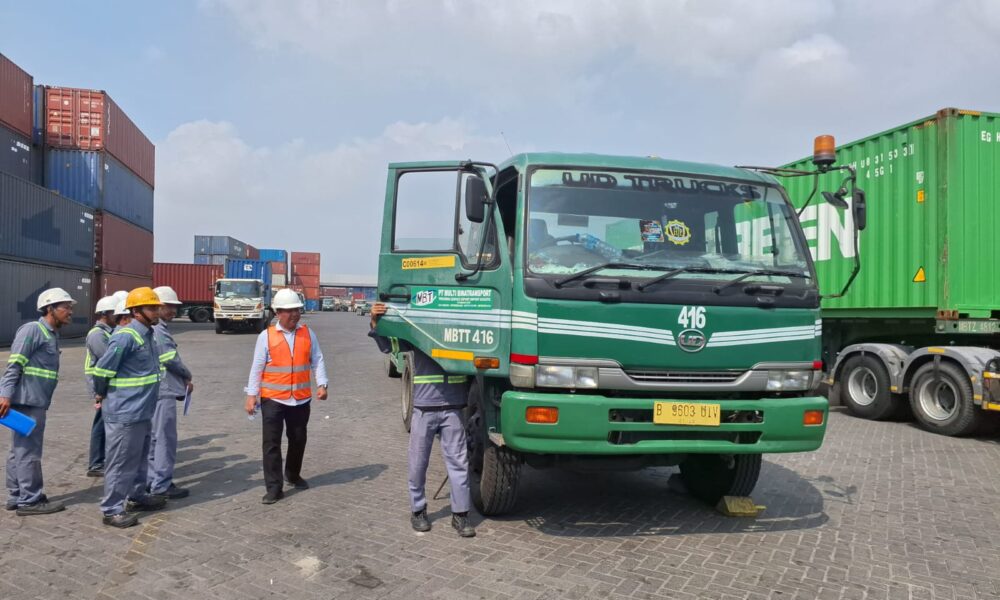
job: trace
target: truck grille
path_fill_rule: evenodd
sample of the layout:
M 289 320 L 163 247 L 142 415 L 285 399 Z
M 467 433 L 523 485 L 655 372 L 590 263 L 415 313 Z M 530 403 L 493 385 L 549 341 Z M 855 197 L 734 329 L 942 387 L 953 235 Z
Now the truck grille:
M 610 431 L 608 437 L 608 443 L 615 445 L 630 445 L 650 441 L 717 441 L 726 442 L 737 445 L 757 444 L 763 434 L 758 431 L 729 432 L 725 431 L 678 431 Z
M 735 381 L 745 373 L 745 371 L 733 370 L 707 371 L 669 371 L 647 370 L 627 370 L 626 374 L 632 379 L 639 382 L 652 383 L 730 383 Z

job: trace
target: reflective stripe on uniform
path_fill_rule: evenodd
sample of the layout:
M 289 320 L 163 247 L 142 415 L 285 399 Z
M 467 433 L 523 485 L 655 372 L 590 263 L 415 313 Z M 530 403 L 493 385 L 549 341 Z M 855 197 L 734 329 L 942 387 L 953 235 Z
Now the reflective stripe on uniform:
M 144 345 L 145 342 L 142 337 L 138 332 L 131 328 L 126 326 L 121 328 L 118 333 L 126 333 L 132 336 L 135 341 L 141 346 Z
M 292 391 L 302 389 L 311 389 L 311 383 L 299 383 L 290 385 L 273 383 L 261 382 L 261 389 L 267 389 L 279 391 Z
M 43 336 L 47 339 L 51 339 L 51 335 L 48 330 L 41 322 L 37 321 L 36 320 L 36 324 L 42 332 Z
M 458 384 L 467 382 L 468 378 L 467 376 L 462 376 L 428 375 L 423 376 L 413 376 L 413 384 L 434 384 L 439 383 Z
M 447 376 L 447 383 L 452 384 L 464 383 L 467 382 L 467 376 Z
M 392 353 L 399 353 L 400 348 L 398 338 L 394 337 L 390 337 L 391 349 Z
M 138 387 L 155 384 L 159 382 L 160 378 L 160 374 L 155 374 L 151 375 L 138 377 L 121 378 L 115 377 L 110 380 L 109 385 L 115 387 Z
M 311 365 L 301 365 L 290 367 L 280 367 L 267 365 L 264 370 L 265 373 L 294 373 L 306 371 L 310 371 Z
M 170 361 L 177 356 L 177 350 L 172 350 L 159 355 L 159 360 L 161 363 Z
M 17 363 L 22 365 L 26 365 L 29 359 L 25 356 L 20 354 L 11 354 L 8 359 L 8 363 Z
M 58 372 L 47 369 L 39 368 L 40 367 L 25 366 L 23 370 L 24 375 L 33 376 L 47 379 L 58 380 Z
M 107 378 L 114 378 L 117 374 L 117 372 L 101 368 L 95 366 L 92 369 L 92 374 L 96 376 Z

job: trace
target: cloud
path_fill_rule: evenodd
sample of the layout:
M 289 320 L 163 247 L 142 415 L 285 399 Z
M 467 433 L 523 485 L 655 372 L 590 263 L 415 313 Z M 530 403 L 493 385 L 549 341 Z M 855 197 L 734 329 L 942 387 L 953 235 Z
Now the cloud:
M 751 72 L 749 83 L 751 98 L 759 105 L 767 105 L 774 109 L 784 110 L 800 108 L 809 111 L 842 103 L 855 88 L 855 83 L 859 77 L 858 69 L 852 64 L 847 48 L 826 34 L 817 34 L 789 45 L 763 54 Z
M 323 273 L 375 273 L 379 248 L 387 163 L 400 160 L 497 159 L 507 154 L 500 138 L 480 135 L 466 121 L 446 118 L 430 123 L 392 123 L 376 136 L 342 143 L 330 149 L 312 149 L 298 139 L 273 146 L 253 146 L 243 139 L 233 123 L 198 121 L 177 126 L 157 148 L 156 257 L 159 262 L 190 262 L 193 257 L 193 235 L 230 235 L 255 246 L 321 252 Z

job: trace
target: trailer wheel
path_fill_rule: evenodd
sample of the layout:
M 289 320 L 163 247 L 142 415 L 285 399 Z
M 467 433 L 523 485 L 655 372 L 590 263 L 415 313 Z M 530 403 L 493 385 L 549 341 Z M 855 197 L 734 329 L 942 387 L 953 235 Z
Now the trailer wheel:
M 207 308 L 203 307 L 194 307 L 189 311 L 188 316 L 191 321 L 197 323 L 204 323 L 209 321 L 210 314 Z
M 401 403 L 403 426 L 408 433 L 411 428 L 412 415 L 413 409 L 413 370 L 412 363 L 409 353 L 404 356 L 404 366 L 401 375 L 402 382 Z
M 759 477 L 762 461 L 761 454 L 741 454 L 732 456 L 703 454 L 690 455 L 690 456 L 680 464 L 681 477 L 693 496 L 706 503 L 715 506 L 723 496 L 749 496 L 755 487 Z
M 465 417 L 469 459 L 469 480 L 473 502 L 480 514 L 487 516 L 501 515 L 512 511 L 517 500 L 519 478 L 522 461 L 516 452 L 505 446 L 498 446 L 491 441 L 487 434 L 483 394 L 477 382 L 470 387 Z
M 847 360 L 842 369 L 839 378 L 841 401 L 853 415 L 866 419 L 881 420 L 897 415 L 903 405 L 900 397 L 891 393 L 889 375 L 883 363 L 878 358 L 868 355 L 858 355 Z
M 222 334 L 224 330 L 225 326 L 225 321 L 222 319 L 216 319 L 215 324 L 215 334 Z
M 910 390 L 910 404 L 914 415 L 919 424 L 929 431 L 949 436 L 960 436 L 969 435 L 977 431 L 984 421 L 982 411 L 974 404 L 972 386 L 966 373 L 954 364 L 947 362 L 935 363 L 929 362 L 918 369 L 914 375 Z

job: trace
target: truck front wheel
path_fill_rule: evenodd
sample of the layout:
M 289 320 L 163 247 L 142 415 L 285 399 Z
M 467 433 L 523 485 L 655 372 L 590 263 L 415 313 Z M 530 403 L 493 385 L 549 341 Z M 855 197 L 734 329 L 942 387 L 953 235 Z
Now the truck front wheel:
M 411 428 L 411 424 L 413 408 L 413 370 L 412 363 L 409 353 L 404 356 L 404 366 L 401 374 L 402 384 L 401 403 L 403 426 L 408 433 Z
M 501 515 L 510 512 L 516 505 L 519 478 L 522 461 L 518 454 L 505 446 L 497 446 L 488 437 L 484 409 L 486 400 L 478 384 L 473 384 L 470 389 L 466 414 L 466 429 L 469 457 L 469 478 L 473 502 L 480 514 L 487 516 Z
M 215 330 L 216 334 L 222 334 L 225 329 L 225 321 L 222 319 L 215 319 Z
M 702 501 L 714 506 L 724 496 L 750 496 L 759 478 L 762 461 L 761 454 L 741 454 L 732 456 L 699 454 L 688 457 L 680 466 L 681 477 L 692 495 Z
M 847 360 L 842 368 L 840 377 L 841 401 L 853 415 L 866 419 L 879 420 L 889 418 L 898 414 L 902 404 L 898 396 L 891 393 L 889 375 L 881 360 L 871 355 L 858 355 Z
M 910 389 L 910 402 L 913 413 L 920 425 L 929 431 L 949 436 L 961 436 L 973 434 L 983 422 L 983 413 L 973 402 L 973 391 L 967 374 L 957 366 L 948 362 L 937 364 L 931 362 L 920 367 L 914 375 Z

